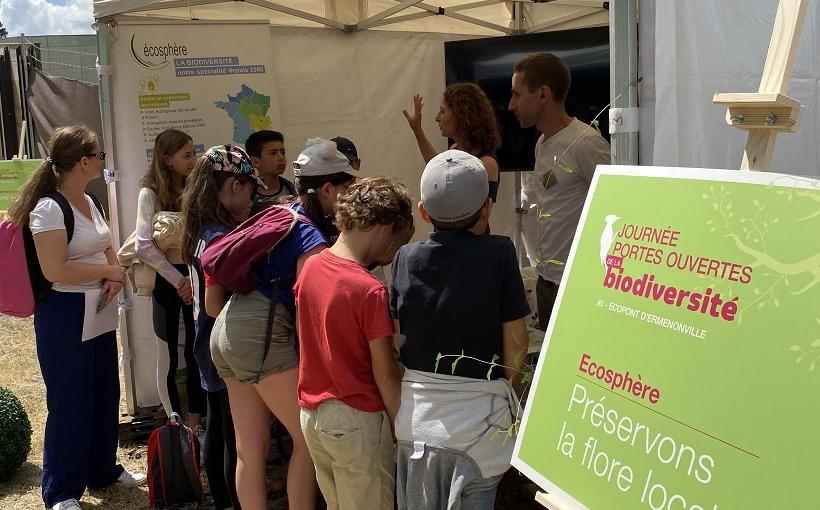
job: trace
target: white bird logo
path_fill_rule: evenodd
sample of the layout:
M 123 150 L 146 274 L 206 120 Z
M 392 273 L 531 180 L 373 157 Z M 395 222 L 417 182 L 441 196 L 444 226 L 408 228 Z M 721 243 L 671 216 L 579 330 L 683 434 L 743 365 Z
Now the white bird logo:
M 600 260 L 602 265 L 606 267 L 606 259 L 610 248 L 614 239 L 614 233 L 613 224 L 621 218 L 613 214 L 605 216 L 605 225 L 600 240 Z

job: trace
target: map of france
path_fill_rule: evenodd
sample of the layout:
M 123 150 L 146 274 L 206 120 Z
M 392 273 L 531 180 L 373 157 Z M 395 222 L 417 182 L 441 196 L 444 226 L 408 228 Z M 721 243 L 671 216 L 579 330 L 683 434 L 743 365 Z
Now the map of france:
M 233 96 L 228 95 L 228 101 L 216 101 L 215 105 L 226 112 L 234 123 L 233 140 L 238 143 L 243 143 L 253 132 L 272 128 L 272 123 L 268 115 L 270 104 L 270 97 L 257 92 L 247 85 L 243 84 L 239 93 Z

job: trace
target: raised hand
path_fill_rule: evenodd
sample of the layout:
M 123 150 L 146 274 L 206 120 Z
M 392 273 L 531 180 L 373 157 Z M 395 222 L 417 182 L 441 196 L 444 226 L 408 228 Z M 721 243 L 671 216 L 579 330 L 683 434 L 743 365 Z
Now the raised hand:
M 421 113 L 423 106 L 423 98 L 419 94 L 415 94 L 413 98 L 414 106 L 414 113 L 412 116 L 407 110 L 403 110 L 403 113 L 409 124 L 411 128 L 414 132 L 421 131 L 422 114 Z

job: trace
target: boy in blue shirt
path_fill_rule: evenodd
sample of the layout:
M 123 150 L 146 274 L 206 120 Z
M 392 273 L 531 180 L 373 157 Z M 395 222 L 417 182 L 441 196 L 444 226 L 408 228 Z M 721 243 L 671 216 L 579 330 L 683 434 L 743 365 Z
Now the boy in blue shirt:
M 493 509 L 498 482 L 509 466 L 514 441 L 505 440 L 505 432 L 516 420 L 516 398 L 510 387 L 518 386 L 527 350 L 526 316 L 530 313 L 512 241 L 504 236 L 484 235 L 492 206 L 486 172 L 480 160 L 464 151 L 448 150 L 430 160 L 421 178 L 420 215 L 436 229 L 427 240 L 402 247 L 394 258 L 390 308 L 400 332 L 396 344 L 406 369 L 402 384 L 402 401 L 394 427 L 398 445 L 397 493 L 399 510 L 468 508 L 472 510 Z M 452 357 L 438 363 L 438 355 L 465 355 L 451 372 Z M 489 370 L 492 361 L 502 364 Z

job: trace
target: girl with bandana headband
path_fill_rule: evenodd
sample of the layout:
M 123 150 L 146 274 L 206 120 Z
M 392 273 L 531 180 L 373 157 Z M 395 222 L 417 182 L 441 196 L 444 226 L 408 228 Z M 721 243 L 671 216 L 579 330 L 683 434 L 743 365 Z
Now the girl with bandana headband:
M 215 509 L 240 508 L 236 488 L 237 452 L 233 421 L 225 384 L 214 367 L 210 352 L 210 338 L 214 320 L 227 300 L 225 290 L 204 273 L 200 259 L 201 254 L 210 243 L 230 231 L 247 218 L 252 205 L 252 198 L 259 187 L 264 187 L 248 157 L 241 148 L 229 144 L 210 148 L 197 162 L 186 183 L 181 202 L 183 228 L 181 249 L 184 261 L 188 264 L 192 280 L 196 326 L 196 337 L 194 343 L 194 355 L 198 363 L 202 386 L 207 392 L 209 422 L 206 432 L 207 447 L 204 451 L 204 463 Z
M 333 213 L 337 198 L 354 179 L 355 173 L 333 143 L 326 140 L 313 140 L 294 163 L 300 197 L 298 201 L 288 206 L 299 212 L 301 217 L 265 258 L 254 263 L 252 270 L 256 277 L 256 288 L 248 294 L 233 294 L 215 321 L 211 336 L 211 353 L 215 367 L 226 384 L 236 433 L 238 450 L 237 489 L 242 508 L 246 510 L 267 509 L 266 459 L 270 438 L 270 419 L 272 414 L 285 426 L 293 441 L 293 450 L 288 470 L 287 491 L 289 508 L 311 510 L 315 507 L 317 489 L 316 474 L 300 425 L 300 408 L 297 398 L 298 366 L 299 362 L 295 334 L 295 300 L 292 289 L 299 272 L 308 258 L 332 244 L 332 233 L 324 220 Z M 274 311 L 270 337 L 266 337 L 268 318 L 273 298 Z M 271 213 L 268 209 L 259 215 Z

